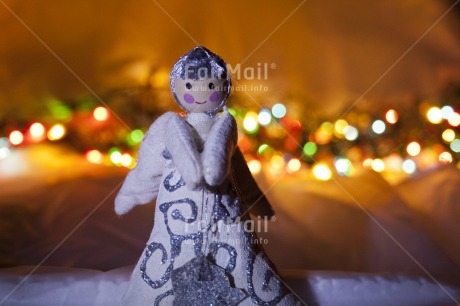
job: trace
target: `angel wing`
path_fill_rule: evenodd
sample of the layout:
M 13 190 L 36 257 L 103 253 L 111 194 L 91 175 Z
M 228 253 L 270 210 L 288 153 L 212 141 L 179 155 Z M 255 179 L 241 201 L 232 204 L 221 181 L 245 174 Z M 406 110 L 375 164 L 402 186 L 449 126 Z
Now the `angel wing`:
M 150 127 L 143 140 L 140 148 L 136 167 L 129 172 L 115 200 L 115 210 L 118 215 L 124 214 L 131 210 L 134 206 L 148 203 L 157 197 L 165 161 L 162 154 L 165 149 L 164 138 L 167 124 L 170 120 L 178 115 L 172 112 L 168 112 L 157 119 Z

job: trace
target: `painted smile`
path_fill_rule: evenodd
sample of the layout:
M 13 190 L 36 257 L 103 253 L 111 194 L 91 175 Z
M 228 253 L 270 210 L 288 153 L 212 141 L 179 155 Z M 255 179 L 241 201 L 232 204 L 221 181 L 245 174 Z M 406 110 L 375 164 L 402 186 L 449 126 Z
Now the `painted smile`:
M 204 104 L 208 101 L 199 102 L 197 101 L 194 103 L 199 104 Z

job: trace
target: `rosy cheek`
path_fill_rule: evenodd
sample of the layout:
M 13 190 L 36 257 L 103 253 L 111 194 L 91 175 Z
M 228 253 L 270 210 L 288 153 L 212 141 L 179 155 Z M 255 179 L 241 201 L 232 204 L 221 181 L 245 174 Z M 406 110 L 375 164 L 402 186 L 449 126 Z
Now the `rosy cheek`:
M 184 94 L 183 98 L 185 102 L 190 104 L 195 102 L 195 101 L 194 97 L 190 94 L 186 93 L 187 94 Z
M 221 96 L 219 92 L 216 91 L 212 93 L 209 98 L 209 101 L 214 102 L 216 102 L 220 100 Z

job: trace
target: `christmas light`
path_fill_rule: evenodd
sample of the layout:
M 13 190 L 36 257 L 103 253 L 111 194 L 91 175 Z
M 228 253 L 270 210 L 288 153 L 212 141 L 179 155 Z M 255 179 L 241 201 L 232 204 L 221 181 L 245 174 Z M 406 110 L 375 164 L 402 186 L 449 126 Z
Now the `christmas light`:
M 291 158 L 287 164 L 287 170 L 289 173 L 293 173 L 299 171 L 301 168 L 301 164 L 300 160 L 296 158 Z
M 327 165 L 322 163 L 318 163 L 313 166 L 312 171 L 313 175 L 319 180 L 326 181 L 332 178 L 332 173 L 328 166 Z
M 345 158 L 336 158 L 334 162 L 335 167 L 337 171 L 340 175 L 350 175 L 351 170 L 352 166 L 351 161 Z
M 344 132 L 345 138 L 350 141 L 353 141 L 357 139 L 359 135 L 358 131 L 354 126 L 348 125 L 349 126 L 345 127 Z
M 270 110 L 266 109 L 261 109 L 258 115 L 258 121 L 261 126 L 265 126 L 269 125 L 272 119 L 272 116 Z
M 50 141 L 54 141 L 62 139 L 65 136 L 66 132 L 66 128 L 61 124 L 54 124 L 50 129 L 47 134 L 47 136 Z
M 321 124 L 320 128 L 317 129 L 314 134 L 314 138 L 317 143 L 321 145 L 324 145 L 330 142 L 334 129 L 334 125 L 327 121 Z
M 100 106 L 96 108 L 95 108 L 93 112 L 93 114 L 94 118 L 98 121 L 106 121 L 109 117 L 109 112 L 107 108 L 105 107 Z
M 267 144 L 264 144 L 260 145 L 257 151 L 258 155 L 261 155 L 269 149 L 271 147 Z
M 431 107 L 428 111 L 426 115 L 429 122 L 435 124 L 437 124 L 441 123 L 443 119 L 443 115 L 441 109 L 440 109 L 437 107 Z
M 409 143 L 406 148 L 407 153 L 412 156 L 417 156 L 420 152 L 421 151 L 421 147 L 419 143 L 414 141 L 414 142 Z
M 66 105 L 62 102 L 58 100 L 52 99 L 47 104 L 48 107 L 53 117 L 56 119 L 64 121 L 68 121 L 71 119 L 72 115 L 72 110 Z
M 128 138 L 127 141 L 129 145 L 136 145 L 142 142 L 144 135 L 143 131 L 139 129 L 135 129 L 128 134 Z
M 257 113 L 253 112 L 248 112 L 245 117 L 243 121 L 243 129 L 249 134 L 256 134 L 259 128 L 258 121 L 258 117 Z
M 44 139 L 45 137 L 45 128 L 42 123 L 36 122 L 32 124 L 29 129 L 29 132 L 31 136 L 34 141 L 40 141 Z
M 22 143 L 24 139 L 24 135 L 19 131 L 15 130 L 10 133 L 9 138 L 10 143 L 14 145 L 18 145 Z
M 460 152 L 460 139 L 457 139 L 453 140 L 450 144 L 450 148 L 453 152 L 458 153 Z
M 393 124 L 397 123 L 398 119 L 398 113 L 393 109 L 391 109 L 387 111 L 385 117 L 388 123 Z
M 363 167 L 366 168 L 371 168 L 372 166 L 373 159 L 371 158 L 366 158 L 363 162 Z
M 280 103 L 276 103 L 278 104 L 273 105 L 272 109 L 272 113 L 274 117 L 279 119 L 284 117 L 285 116 L 287 111 L 286 107 L 282 104 Z
M 334 127 L 336 135 L 339 136 L 343 135 L 345 133 L 344 129 L 348 126 L 348 122 L 347 121 L 343 119 L 340 119 L 335 122 Z
M 133 160 L 132 156 L 130 154 L 126 153 L 125 153 L 121 155 L 120 161 L 121 165 L 125 167 L 129 167 L 132 164 Z
M 416 164 L 413 160 L 407 159 L 402 163 L 402 168 L 405 173 L 409 174 L 413 174 L 416 170 Z
M 385 170 L 385 164 L 383 160 L 379 159 L 375 159 L 372 161 L 371 168 L 376 172 L 381 172 Z
M 303 149 L 303 153 L 308 156 L 314 156 L 317 151 L 317 145 L 313 142 L 308 142 L 304 145 Z
M 113 150 L 110 154 L 110 160 L 111 160 L 113 164 L 117 165 L 121 164 L 122 159 L 122 155 L 121 152 L 117 151 L 118 150 Z
M 270 166 L 275 169 L 278 170 L 282 169 L 284 166 L 284 160 L 282 156 L 277 154 L 274 154 L 270 160 Z
M 5 159 L 10 154 L 9 143 L 8 139 L 6 137 L 2 137 L 1 139 L 0 137 L 0 160 Z
M 252 174 L 257 174 L 261 171 L 262 167 L 261 162 L 257 160 L 253 159 L 247 163 L 249 169 Z
M 442 152 L 439 156 L 439 161 L 442 163 L 451 163 L 453 160 L 452 154 L 449 152 L 446 151 Z
M 446 119 L 446 121 L 453 112 L 454 112 L 454 110 L 451 106 L 445 105 L 447 106 L 443 106 L 441 109 L 443 119 Z
M 456 127 L 458 127 L 460 124 L 460 114 L 459 114 L 455 112 L 448 117 L 448 122 L 451 126 Z
M 373 122 L 372 127 L 373 132 L 377 134 L 381 134 L 385 132 L 386 127 L 385 123 L 381 120 L 377 120 Z
M 451 129 L 447 129 L 442 133 L 442 137 L 444 141 L 448 143 L 452 142 L 455 138 L 456 136 L 455 131 L 454 131 Z
M 93 149 L 95 150 L 90 150 L 86 153 L 86 157 L 89 162 L 91 163 L 98 164 L 102 164 L 104 159 L 103 154 L 98 150 L 97 150 Z

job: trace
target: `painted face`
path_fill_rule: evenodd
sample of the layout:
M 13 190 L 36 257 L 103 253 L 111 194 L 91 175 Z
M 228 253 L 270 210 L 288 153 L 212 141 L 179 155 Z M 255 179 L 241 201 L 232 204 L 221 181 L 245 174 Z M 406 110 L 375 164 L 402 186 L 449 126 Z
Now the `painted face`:
M 187 111 L 197 113 L 207 112 L 215 110 L 221 106 L 227 91 L 226 85 L 228 80 L 224 79 L 211 78 L 197 79 L 199 80 L 175 78 L 175 93 L 182 107 Z

